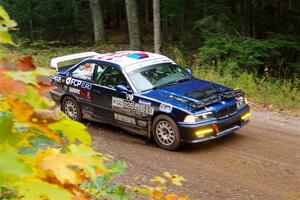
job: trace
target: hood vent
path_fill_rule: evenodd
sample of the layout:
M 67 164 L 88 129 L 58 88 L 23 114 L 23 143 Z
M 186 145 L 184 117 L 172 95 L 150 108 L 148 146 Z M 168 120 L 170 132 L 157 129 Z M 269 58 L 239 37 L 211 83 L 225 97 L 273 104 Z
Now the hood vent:
M 197 102 L 190 100 L 186 98 L 171 94 L 169 98 L 173 98 L 194 108 L 195 109 L 199 109 L 213 104 L 224 100 L 232 98 L 239 95 L 244 95 L 244 93 L 240 90 L 234 90 L 223 87 L 213 83 L 208 86 L 208 87 L 188 93 L 186 95 L 196 100 L 197 100 Z

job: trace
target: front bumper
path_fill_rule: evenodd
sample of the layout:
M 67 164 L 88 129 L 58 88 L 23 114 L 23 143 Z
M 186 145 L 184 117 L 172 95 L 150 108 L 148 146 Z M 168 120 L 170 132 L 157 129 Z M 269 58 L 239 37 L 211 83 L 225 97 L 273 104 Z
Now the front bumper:
M 187 143 L 197 143 L 201 142 L 218 138 L 232 133 L 238 130 L 244 126 L 249 123 L 249 119 L 245 120 L 242 120 L 241 117 L 246 114 L 250 112 L 250 107 L 247 105 L 241 109 L 234 114 L 225 118 L 221 119 L 214 119 L 204 122 L 195 123 L 191 124 L 188 124 L 180 122 L 178 123 L 178 127 L 181 134 L 182 140 L 182 142 Z M 196 133 L 198 131 L 206 128 L 210 128 L 211 130 L 211 127 L 214 127 L 215 131 L 211 133 L 201 137 L 197 136 Z

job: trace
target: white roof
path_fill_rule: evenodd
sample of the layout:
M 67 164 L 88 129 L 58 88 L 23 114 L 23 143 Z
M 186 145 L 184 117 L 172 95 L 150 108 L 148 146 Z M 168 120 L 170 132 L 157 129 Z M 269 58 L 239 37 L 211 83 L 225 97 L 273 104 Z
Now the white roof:
M 149 52 L 139 51 L 117 51 L 117 52 L 101 54 L 94 52 L 86 52 L 68 55 L 55 58 L 51 59 L 51 67 L 56 69 L 57 71 L 58 69 L 58 64 L 64 62 L 76 59 L 85 58 L 91 58 L 116 64 L 118 65 L 127 72 L 133 71 L 133 70 L 147 66 L 159 63 L 176 63 L 164 55 Z
M 94 59 L 98 59 L 104 61 L 116 64 L 120 66 L 121 68 L 125 69 L 126 73 L 142 67 L 151 65 L 159 63 L 174 63 L 174 61 L 173 61 L 167 57 L 159 54 L 141 51 L 116 51 L 118 52 L 111 53 L 99 54 L 95 56 L 94 55 Z

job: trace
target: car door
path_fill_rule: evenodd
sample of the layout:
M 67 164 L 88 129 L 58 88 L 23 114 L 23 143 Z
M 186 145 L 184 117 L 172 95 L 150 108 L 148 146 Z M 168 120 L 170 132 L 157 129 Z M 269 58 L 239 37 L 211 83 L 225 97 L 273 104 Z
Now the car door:
M 123 92 L 116 89 L 117 85 L 121 84 L 126 87 L 130 91 L 131 89 L 128 83 L 121 70 L 113 66 L 102 64 L 99 65 L 105 70 L 96 74 L 95 83 L 93 86 L 92 99 L 92 103 L 94 106 L 93 113 L 94 117 L 100 121 L 107 122 L 113 124 L 119 124 L 123 126 L 135 126 L 136 124 L 134 116 L 135 114 L 135 110 L 134 96 L 132 92 Z

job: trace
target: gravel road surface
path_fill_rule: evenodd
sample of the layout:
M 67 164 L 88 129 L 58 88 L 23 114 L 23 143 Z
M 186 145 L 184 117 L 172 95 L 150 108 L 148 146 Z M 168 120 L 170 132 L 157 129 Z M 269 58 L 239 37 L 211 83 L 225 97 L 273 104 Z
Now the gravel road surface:
M 199 199 L 282 199 L 300 199 L 300 120 L 287 117 L 283 115 L 271 112 L 252 112 L 251 123 L 247 126 L 233 134 L 216 140 L 192 145 L 184 145 L 178 152 L 172 152 L 161 149 L 152 143 L 147 143 L 143 138 L 131 134 L 114 127 L 98 123 L 88 123 L 89 130 L 93 137 L 95 146 L 98 151 L 105 153 L 109 153 L 122 160 L 126 161 L 128 168 L 126 175 L 121 181 L 125 183 L 133 183 L 140 184 L 148 182 L 153 176 L 160 175 L 165 171 L 169 171 L 184 176 L 187 180 L 183 187 L 177 188 L 176 192 L 189 194 L 192 198 Z M 131 179 L 138 176 L 138 180 Z

